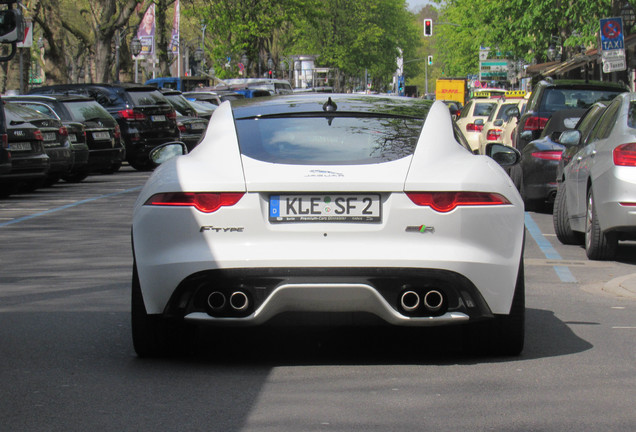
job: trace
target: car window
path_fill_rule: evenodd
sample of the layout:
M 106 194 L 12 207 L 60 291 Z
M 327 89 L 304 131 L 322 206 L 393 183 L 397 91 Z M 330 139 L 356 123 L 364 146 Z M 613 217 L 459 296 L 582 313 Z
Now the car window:
M 48 106 L 44 104 L 27 102 L 17 102 L 21 105 L 40 112 L 48 116 L 59 119 L 59 117 L 55 111 Z
M 628 126 L 631 128 L 636 128 L 636 102 L 631 100 L 628 113 Z
M 143 91 L 130 91 L 128 92 L 131 98 L 136 106 L 151 105 L 161 105 L 168 104 L 168 102 L 162 94 L 158 90 L 154 90 L 150 91 L 145 90 Z
M 37 120 L 45 118 L 50 117 L 40 112 L 16 103 L 7 103 L 5 106 L 5 111 L 13 115 L 13 119 L 20 119 L 26 121 Z
M 70 101 L 64 103 L 71 116 L 72 120 L 79 122 L 84 122 L 88 120 L 103 119 L 111 120 L 112 116 L 100 105 L 92 101 Z
M 539 110 L 543 112 L 554 112 L 562 109 L 571 108 L 587 108 L 599 101 L 610 101 L 623 91 L 618 90 L 602 90 L 557 88 L 549 88 L 545 90 L 545 95 L 542 100 Z
M 614 124 L 615 124 L 621 104 L 621 101 L 615 101 L 607 108 L 595 127 L 592 132 L 589 142 L 592 142 L 601 139 L 607 138 L 610 134 Z
M 510 108 L 517 106 L 517 103 L 504 103 L 506 104 L 501 104 L 501 105 L 498 111 L 495 119 L 500 119 L 506 122 L 509 120 L 509 116 L 507 115 L 506 111 Z
M 460 118 L 464 118 L 468 116 L 468 115 L 471 110 L 473 103 L 473 101 L 469 101 L 464 107 L 461 112 L 460 114 Z
M 473 152 L 471 147 L 470 146 L 470 145 L 466 140 L 463 134 L 459 128 L 456 124 L 457 123 L 453 123 L 453 130 L 454 136 L 457 141 L 462 147 L 466 148 L 469 152 Z
M 476 102 L 475 107 L 473 112 L 473 116 L 489 116 L 491 112 L 496 104 L 496 102 Z
M 175 109 L 179 115 L 184 116 L 195 116 L 196 112 L 186 99 L 180 94 L 176 94 L 174 95 L 164 95 Z
M 601 115 L 605 108 L 606 107 L 598 106 L 599 105 L 591 107 L 584 117 L 582 117 L 576 127 L 581 133 L 582 142 L 585 142 L 591 130 L 596 124 Z
M 338 165 L 343 164 L 366 164 L 391 161 L 412 155 L 417 143 L 424 119 L 396 117 L 353 117 L 344 115 L 334 116 L 320 116 L 311 117 L 280 117 L 264 118 L 260 117 L 241 119 L 236 121 L 241 153 L 254 159 L 273 163 Z M 320 130 L 321 134 L 307 134 L 308 130 Z

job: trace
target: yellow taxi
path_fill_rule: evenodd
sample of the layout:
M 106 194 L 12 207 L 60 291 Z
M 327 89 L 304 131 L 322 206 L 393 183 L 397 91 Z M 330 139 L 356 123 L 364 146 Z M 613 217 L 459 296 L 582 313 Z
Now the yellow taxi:
M 473 98 L 469 100 L 462 110 L 456 122 L 473 152 L 478 154 L 479 150 L 479 137 L 483 129 L 485 123 L 501 96 L 499 92 L 484 91 L 474 92 Z
M 526 92 L 519 90 L 512 90 L 505 92 L 498 100 L 484 124 L 484 126 L 478 138 L 479 144 L 479 154 L 485 154 L 486 146 L 491 143 L 504 143 L 504 129 L 510 121 L 516 122 L 516 117 L 508 116 L 507 110 L 518 105 L 520 101 L 524 100 Z

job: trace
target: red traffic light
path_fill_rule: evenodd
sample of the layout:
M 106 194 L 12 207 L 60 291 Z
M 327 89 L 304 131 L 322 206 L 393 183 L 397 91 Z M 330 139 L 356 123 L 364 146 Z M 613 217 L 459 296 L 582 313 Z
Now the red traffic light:
M 430 37 L 431 35 L 432 37 L 433 29 L 433 23 L 432 19 L 425 19 L 424 22 L 424 36 Z

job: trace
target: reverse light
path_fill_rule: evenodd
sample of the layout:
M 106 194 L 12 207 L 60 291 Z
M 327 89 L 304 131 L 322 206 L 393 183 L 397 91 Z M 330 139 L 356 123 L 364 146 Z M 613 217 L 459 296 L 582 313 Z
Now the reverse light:
M 636 143 L 626 143 L 628 144 L 623 144 L 616 147 L 613 152 L 613 160 L 615 165 L 620 166 L 636 166 Z
M 526 119 L 524 125 L 523 130 L 535 131 L 543 130 L 549 118 L 540 117 L 536 116 L 531 116 Z
M 551 150 L 549 151 L 540 151 L 531 153 L 532 157 L 537 159 L 557 161 L 561 159 L 563 150 L 557 150 L 555 151 Z
M 498 205 L 507 205 L 511 204 L 509 200 L 500 194 L 484 192 L 407 192 L 406 195 L 410 198 L 412 202 L 419 206 L 427 206 L 438 212 L 444 213 L 451 211 L 460 206 L 475 206 Z
M 244 194 L 243 192 L 237 193 L 185 192 L 157 193 L 147 200 L 144 205 L 163 206 L 193 207 L 202 212 L 206 213 L 210 213 L 214 212 L 223 206 L 231 206 L 235 204 L 241 199 Z
M 122 118 L 126 120 L 137 121 L 145 120 L 147 118 L 146 117 L 143 113 L 135 111 L 134 109 L 123 109 L 125 110 L 120 110 L 118 113 Z

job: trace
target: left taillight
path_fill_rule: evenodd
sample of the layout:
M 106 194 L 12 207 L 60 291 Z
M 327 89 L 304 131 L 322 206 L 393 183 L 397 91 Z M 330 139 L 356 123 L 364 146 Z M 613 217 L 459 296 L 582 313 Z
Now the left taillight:
M 62 136 L 68 136 L 68 130 L 66 126 L 63 126 L 59 128 L 59 134 Z
M 427 206 L 438 212 L 449 212 L 460 206 L 479 206 L 502 205 L 507 205 L 511 204 L 509 200 L 500 194 L 484 192 L 407 192 L 406 195 L 410 198 L 412 202 L 419 206 Z
M 620 166 L 636 166 L 636 143 L 626 143 L 628 144 L 623 144 L 616 147 L 613 152 L 613 160 L 615 165 Z
M 500 129 L 489 129 L 487 132 L 487 140 L 490 141 L 497 141 L 501 139 L 502 130 Z
M 237 203 L 243 196 L 243 192 L 237 193 L 233 192 L 225 193 L 197 192 L 171 192 L 167 193 L 160 193 L 154 195 L 145 202 L 145 205 L 162 206 L 193 207 L 202 212 L 207 213 L 211 213 L 216 211 L 223 206 L 231 206 Z

